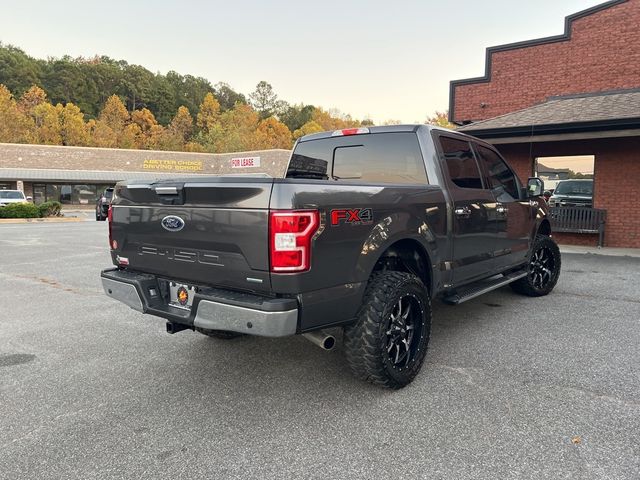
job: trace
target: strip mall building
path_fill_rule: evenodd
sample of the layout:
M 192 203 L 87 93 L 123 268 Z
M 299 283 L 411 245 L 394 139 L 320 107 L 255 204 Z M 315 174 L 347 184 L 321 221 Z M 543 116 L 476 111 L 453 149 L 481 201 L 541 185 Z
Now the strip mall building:
M 637 207 L 640 189 L 640 0 L 617 0 L 604 3 L 565 18 L 565 33 L 552 37 L 487 48 L 485 76 L 450 82 L 450 120 L 461 126 L 460 131 L 485 139 L 497 147 L 514 167 L 522 180 L 534 175 L 535 159 L 542 157 L 585 155 L 594 155 L 594 207 L 606 210 L 605 246 L 640 248 L 640 211 Z M 596 245 L 598 235 L 578 234 L 559 234 L 561 242 Z
M 0 189 L 21 189 L 38 204 L 47 201 L 59 201 L 66 206 L 93 206 L 103 190 L 121 180 L 149 180 L 201 174 L 262 173 L 282 177 L 290 155 L 290 150 L 273 150 L 224 154 L 214 154 L 76 147 L 6 144 L 0 144 Z

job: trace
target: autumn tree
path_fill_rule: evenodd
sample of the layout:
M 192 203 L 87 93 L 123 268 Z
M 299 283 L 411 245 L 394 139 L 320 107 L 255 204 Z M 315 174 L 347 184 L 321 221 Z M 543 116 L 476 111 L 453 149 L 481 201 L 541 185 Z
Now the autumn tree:
M 257 145 L 256 132 L 259 121 L 259 116 L 257 112 L 247 104 L 237 104 L 233 109 L 223 113 L 221 116 L 221 132 L 214 145 L 210 146 L 209 151 L 222 152 L 230 152 L 247 151 L 253 149 Z
M 89 144 L 89 133 L 86 125 L 84 121 L 84 117 L 79 107 L 78 107 L 72 103 L 67 103 L 64 107 L 59 110 L 60 124 L 60 130 L 62 145 L 73 146 L 84 146 Z
M 189 139 L 193 129 L 193 120 L 187 107 L 181 106 L 172 120 L 169 126 L 171 133 L 175 135 L 184 143 Z
M 267 119 L 260 121 L 256 130 L 256 144 L 259 149 L 290 149 L 292 145 L 292 134 L 285 124 L 272 117 L 267 118 Z
M 295 140 L 305 135 L 322 132 L 324 130 L 321 125 L 311 120 L 292 133 Z
M 107 100 L 104 107 L 99 116 L 99 121 L 103 122 L 115 132 L 120 133 L 125 127 L 130 118 L 130 116 L 125 106 L 120 98 L 116 95 L 111 95 Z
M 131 114 L 131 121 L 139 126 L 142 132 L 145 133 L 151 131 L 154 126 L 159 125 L 153 113 L 147 108 L 143 108 L 142 110 L 134 110 Z
M 22 95 L 18 103 L 18 106 L 23 113 L 30 115 L 32 114 L 34 108 L 41 104 L 47 102 L 47 96 L 45 91 L 41 88 L 37 86 L 33 85 Z
M 316 107 L 313 112 L 311 119 L 316 123 L 322 127 L 323 131 L 337 130 L 340 129 L 356 127 L 360 126 L 360 122 L 353 120 L 350 116 L 346 115 L 343 117 L 339 112 L 335 110 L 331 112 L 321 109 L 323 108 Z
M 208 93 L 201 104 L 199 110 L 196 123 L 203 133 L 206 134 L 216 129 L 219 124 L 220 118 L 220 105 L 212 93 Z
M 193 129 L 193 120 L 187 107 L 181 105 L 172 120 L 168 128 L 164 132 L 160 141 L 160 148 L 163 150 L 180 151 L 184 150 L 186 144 L 191 136 Z
M 92 145 L 100 147 L 116 148 L 124 146 L 130 146 L 130 133 L 125 134 L 125 129 L 130 121 L 130 116 L 126 108 L 120 98 L 116 95 L 111 95 L 107 100 L 95 124 L 92 123 L 90 132 Z
M 62 141 L 60 113 L 63 107 L 59 104 L 55 107 L 49 103 L 45 102 L 40 104 L 33 108 L 32 114 L 35 120 L 37 140 L 37 143 L 49 145 L 61 145 Z
M 146 149 L 156 149 L 161 148 L 162 138 L 165 133 L 165 129 L 159 124 L 151 111 L 144 107 L 142 110 L 134 110 L 131 114 L 131 121 L 140 128 L 136 142 L 137 148 Z
M 34 140 L 33 135 L 34 126 L 32 121 L 18 108 L 17 104 L 10 91 L 4 85 L 0 84 L 0 142 L 13 143 L 28 143 Z
M 430 117 L 428 117 L 425 123 L 431 125 L 437 126 L 450 129 L 454 129 L 457 127 L 453 123 L 449 122 L 448 117 L 448 111 L 441 112 L 437 110 L 434 115 Z
M 118 137 L 112 128 L 111 128 L 104 122 L 100 121 L 90 120 L 87 124 L 87 129 L 89 133 L 90 140 L 89 142 L 90 146 L 109 148 L 118 148 Z

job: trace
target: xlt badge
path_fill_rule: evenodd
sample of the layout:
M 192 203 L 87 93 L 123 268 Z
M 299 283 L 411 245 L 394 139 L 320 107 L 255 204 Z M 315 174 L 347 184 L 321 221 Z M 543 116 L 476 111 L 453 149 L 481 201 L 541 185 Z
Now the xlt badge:
M 331 226 L 337 226 L 341 224 L 360 225 L 371 224 L 373 221 L 373 213 L 371 208 L 358 208 L 354 209 L 336 209 L 331 211 Z

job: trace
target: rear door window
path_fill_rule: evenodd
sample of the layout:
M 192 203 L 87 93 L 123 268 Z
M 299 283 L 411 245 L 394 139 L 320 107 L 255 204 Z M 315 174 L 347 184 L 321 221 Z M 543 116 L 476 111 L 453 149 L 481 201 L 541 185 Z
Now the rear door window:
M 288 168 L 287 178 L 305 178 L 332 179 L 338 181 L 373 183 L 414 184 L 427 184 L 427 178 L 424 163 L 416 134 L 411 132 L 367 134 L 327 138 L 302 142 L 297 145 Z
M 440 143 L 451 182 L 458 187 L 470 189 L 482 189 L 483 187 L 481 174 L 470 144 L 468 141 L 456 138 L 444 136 L 439 136 Z

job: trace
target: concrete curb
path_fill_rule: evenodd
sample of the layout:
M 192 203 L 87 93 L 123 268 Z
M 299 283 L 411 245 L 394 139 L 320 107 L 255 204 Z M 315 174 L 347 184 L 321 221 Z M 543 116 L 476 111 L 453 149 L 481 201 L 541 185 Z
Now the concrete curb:
M 13 224 L 36 223 L 59 223 L 82 222 L 87 221 L 86 219 L 75 217 L 54 217 L 52 218 L 14 218 L 0 219 L 0 224 Z
M 640 258 L 640 249 L 634 248 L 622 248 L 604 247 L 600 248 L 570 245 L 559 245 L 560 252 L 564 254 L 581 254 L 605 256 L 628 257 Z

